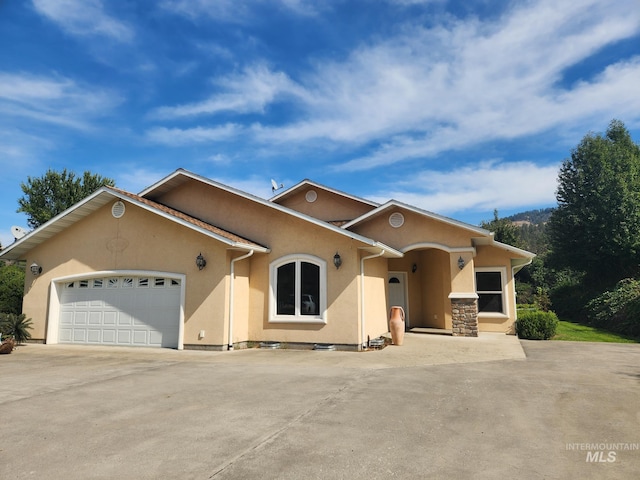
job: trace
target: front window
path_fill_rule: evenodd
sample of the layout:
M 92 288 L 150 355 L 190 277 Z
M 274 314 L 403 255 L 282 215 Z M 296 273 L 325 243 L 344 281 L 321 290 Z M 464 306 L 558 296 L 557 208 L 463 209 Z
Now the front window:
M 271 264 L 271 280 L 272 301 L 270 321 L 275 322 L 320 322 L 325 323 L 326 262 L 320 259 L 305 255 L 287 256 Z
M 505 313 L 504 300 L 503 273 L 500 271 L 488 271 L 476 271 L 476 292 L 478 295 L 478 313 Z

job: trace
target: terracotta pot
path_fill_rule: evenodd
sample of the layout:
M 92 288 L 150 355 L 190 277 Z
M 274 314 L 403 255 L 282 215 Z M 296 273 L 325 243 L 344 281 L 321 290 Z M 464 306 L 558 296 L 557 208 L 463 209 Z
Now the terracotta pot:
M 405 328 L 405 316 L 403 308 L 399 306 L 392 306 L 390 310 L 389 321 L 389 327 L 392 339 L 392 343 L 400 347 L 403 343 Z

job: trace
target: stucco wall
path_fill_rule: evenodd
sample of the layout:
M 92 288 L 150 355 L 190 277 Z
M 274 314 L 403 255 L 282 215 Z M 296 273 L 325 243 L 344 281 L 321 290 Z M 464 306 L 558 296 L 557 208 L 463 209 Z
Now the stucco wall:
M 283 199 L 278 201 L 279 204 L 322 220 L 327 221 L 331 221 L 352 220 L 373 209 L 374 207 L 350 198 L 322 189 L 314 187 L 309 187 L 301 189 L 293 194 Z M 316 200 L 312 202 L 307 201 L 306 194 L 312 190 L 317 194 Z
M 388 210 L 351 228 L 355 232 L 375 239 L 397 249 L 403 249 L 411 245 L 426 242 L 430 242 L 451 247 L 471 247 L 471 232 L 456 226 L 452 225 L 403 209 L 398 208 Z M 389 223 L 389 216 L 395 212 L 400 212 L 404 217 L 404 224 L 398 228 L 392 227 Z
M 219 242 L 128 203 L 123 218 L 117 219 L 111 215 L 111 203 L 28 252 L 27 264 L 36 262 L 44 268 L 42 274 L 37 277 L 26 275 L 23 312 L 33 319 L 34 326 L 33 335 L 35 339 L 44 339 L 47 315 L 49 289 L 52 279 L 74 275 L 125 270 L 154 271 L 176 273 L 186 275 L 185 315 L 184 344 L 220 344 L 224 338 L 224 318 L 227 312 L 225 301 L 228 263 L 226 247 Z M 201 252 L 207 260 L 207 267 L 200 272 L 195 265 L 195 257 Z M 198 340 L 199 330 L 207 331 L 204 339 Z

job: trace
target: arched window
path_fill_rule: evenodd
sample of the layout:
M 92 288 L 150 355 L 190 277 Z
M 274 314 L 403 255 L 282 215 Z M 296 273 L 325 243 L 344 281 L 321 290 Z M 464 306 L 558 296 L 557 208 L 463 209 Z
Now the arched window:
M 326 323 L 326 261 L 309 255 L 290 255 L 281 258 L 272 263 L 270 269 L 270 309 L 269 322 L 277 322 Z

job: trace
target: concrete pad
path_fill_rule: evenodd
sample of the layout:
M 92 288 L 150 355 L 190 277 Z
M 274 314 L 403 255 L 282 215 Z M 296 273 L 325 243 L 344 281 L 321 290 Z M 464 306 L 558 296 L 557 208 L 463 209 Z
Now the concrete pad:
M 518 341 L 515 337 L 486 334 L 476 339 L 409 335 L 403 347 L 389 347 L 377 352 L 331 352 L 260 350 L 205 352 L 126 348 L 28 345 L 0 358 L 2 434 L 0 438 L 0 478 L 94 479 L 223 478 L 323 478 L 548 478 L 636 478 L 640 465 L 640 345 Z

